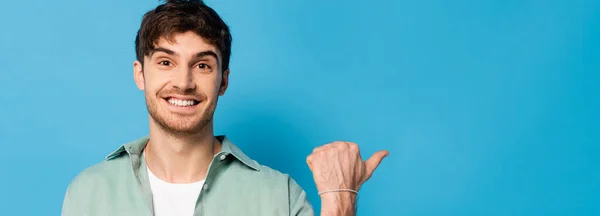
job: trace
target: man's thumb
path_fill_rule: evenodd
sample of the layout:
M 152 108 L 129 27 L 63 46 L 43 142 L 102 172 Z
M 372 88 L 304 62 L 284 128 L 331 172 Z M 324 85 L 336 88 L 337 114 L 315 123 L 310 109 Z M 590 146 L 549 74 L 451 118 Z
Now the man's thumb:
M 373 154 L 366 162 L 365 160 L 365 165 L 367 177 L 368 180 L 372 175 L 374 171 L 379 165 L 383 159 L 389 155 L 389 152 L 385 150 L 383 150 Z

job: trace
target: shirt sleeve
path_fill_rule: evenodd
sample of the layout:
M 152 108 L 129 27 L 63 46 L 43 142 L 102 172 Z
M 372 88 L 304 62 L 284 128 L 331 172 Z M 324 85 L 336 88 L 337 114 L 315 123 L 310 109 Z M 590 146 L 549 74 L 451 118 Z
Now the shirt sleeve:
M 62 207 L 61 216 L 73 216 L 80 215 L 77 210 L 78 206 L 74 201 L 75 200 L 72 196 L 72 185 L 70 185 L 67 189 L 66 193 L 65 194 Z
M 314 210 L 307 198 L 306 193 L 290 176 L 289 182 L 290 216 L 315 216 Z

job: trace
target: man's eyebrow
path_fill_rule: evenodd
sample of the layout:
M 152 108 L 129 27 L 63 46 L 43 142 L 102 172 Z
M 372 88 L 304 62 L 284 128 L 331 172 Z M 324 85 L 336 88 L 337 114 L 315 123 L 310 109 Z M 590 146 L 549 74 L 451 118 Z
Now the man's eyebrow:
M 201 58 L 206 56 L 210 56 L 214 57 L 218 64 L 219 62 L 218 55 L 214 51 L 208 50 L 206 51 L 199 52 L 194 55 L 194 58 Z M 163 52 L 169 55 L 173 55 L 177 56 L 180 55 L 176 52 L 172 50 L 166 48 L 160 47 L 159 47 L 152 49 L 151 52 L 150 52 L 152 56 L 155 52 Z
M 201 58 L 206 56 L 210 56 L 214 57 L 217 61 L 218 60 L 218 56 L 215 52 L 209 50 L 205 51 L 199 52 L 194 55 L 195 58 Z
M 166 48 L 160 47 L 156 47 L 158 48 L 151 49 L 150 54 L 151 52 L 151 55 L 155 53 L 156 52 L 163 52 L 169 55 L 176 55 L 176 56 L 179 54 L 174 51 L 170 50 Z

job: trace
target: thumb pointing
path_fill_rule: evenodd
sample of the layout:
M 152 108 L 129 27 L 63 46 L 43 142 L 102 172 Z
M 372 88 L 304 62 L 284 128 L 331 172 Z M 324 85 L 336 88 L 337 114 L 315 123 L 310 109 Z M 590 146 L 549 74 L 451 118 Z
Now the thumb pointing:
M 374 171 L 379 165 L 383 159 L 389 155 L 389 152 L 385 150 L 383 150 L 373 154 L 366 162 L 365 160 L 365 165 L 367 177 L 368 180 L 372 175 Z

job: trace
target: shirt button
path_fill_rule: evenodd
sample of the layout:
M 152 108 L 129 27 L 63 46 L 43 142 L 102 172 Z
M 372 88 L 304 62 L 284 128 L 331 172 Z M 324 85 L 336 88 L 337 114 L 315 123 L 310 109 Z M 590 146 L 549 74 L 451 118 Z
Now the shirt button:
M 226 157 L 228 157 L 224 154 L 220 155 L 219 159 L 220 157 L 220 160 L 225 160 Z
M 206 190 L 208 189 L 208 184 L 204 184 L 203 189 Z

